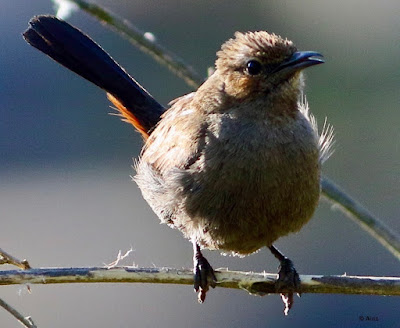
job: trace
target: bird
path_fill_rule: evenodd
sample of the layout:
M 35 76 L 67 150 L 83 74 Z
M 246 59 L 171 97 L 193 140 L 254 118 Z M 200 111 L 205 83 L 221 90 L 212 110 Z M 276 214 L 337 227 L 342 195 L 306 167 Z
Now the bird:
M 23 36 L 28 43 L 53 59 L 106 91 L 108 98 L 125 121 L 131 124 L 142 135 L 144 143 L 139 159 L 135 163 L 136 174 L 134 178 L 144 198 L 161 221 L 171 227 L 180 230 L 193 246 L 194 287 L 200 303 L 204 302 L 209 288 L 214 288 L 218 282 L 213 268 L 202 253 L 203 249 L 216 250 L 244 257 L 266 246 L 281 263 L 276 285 L 285 304 L 285 315 L 292 306 L 294 292 L 299 292 L 300 279 L 292 261 L 273 245 L 280 237 L 297 232 L 310 220 L 319 202 L 320 195 L 321 165 L 331 155 L 332 131 L 324 131 L 319 134 L 316 122 L 304 100 L 304 69 L 324 63 L 323 55 L 314 51 L 299 51 L 292 41 L 267 31 L 239 32 L 223 44 L 217 54 L 214 71 L 196 91 L 175 99 L 166 106 L 161 105 L 104 50 L 84 32 L 62 20 L 50 15 L 40 15 L 32 18 Z

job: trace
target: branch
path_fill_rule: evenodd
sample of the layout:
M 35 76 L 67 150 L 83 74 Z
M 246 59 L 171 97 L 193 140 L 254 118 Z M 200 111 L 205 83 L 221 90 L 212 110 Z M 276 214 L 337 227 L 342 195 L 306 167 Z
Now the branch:
M 37 327 L 34 323 L 31 317 L 25 317 L 10 305 L 4 301 L 5 300 L 0 299 L 0 307 L 4 308 L 7 311 L 12 315 L 23 325 L 28 328 L 35 328 Z M 26 259 L 22 260 L 22 261 L 11 255 L 0 248 L 0 265 L 5 264 L 15 265 L 16 266 L 23 270 L 27 270 L 31 269 L 30 265 Z M 3 272 L 8 272 L 7 270 Z
M 74 4 L 87 13 L 91 15 L 121 35 L 127 38 L 131 43 L 163 65 L 170 69 L 174 73 L 185 81 L 191 87 L 196 88 L 202 83 L 202 79 L 196 74 L 192 68 L 184 64 L 182 60 L 177 56 L 144 36 L 146 35 L 133 25 L 95 4 L 82 0 L 52 0 L 58 4 L 63 3 Z M 339 208 L 345 214 L 359 225 L 378 241 L 400 261 L 400 237 L 377 218 L 370 213 L 360 204 L 354 200 L 326 177 L 322 177 L 322 194 Z
M 65 3 L 75 3 L 79 8 L 93 16 L 98 20 L 109 27 L 116 32 L 124 37 L 141 51 L 147 54 L 162 65 L 167 67 L 169 70 L 182 79 L 191 87 L 196 88 L 204 81 L 189 65 L 185 64 L 183 60 L 175 54 L 171 52 L 156 42 L 153 34 L 149 33 L 145 33 L 138 28 L 134 26 L 129 22 L 118 17 L 114 14 L 96 4 L 81 0 L 52 0 L 61 7 Z
M 22 260 L 22 261 L 18 259 L 6 252 L 0 248 L 0 265 L 5 264 L 15 265 L 16 266 L 24 270 L 31 269 L 31 268 L 27 260 L 26 259 Z
M 83 268 L 44 268 L 25 270 L 16 270 L 0 271 L 0 285 L 25 284 L 50 284 L 73 283 L 148 283 L 193 285 L 193 271 L 184 269 L 180 270 L 169 268 L 145 268 L 123 267 L 108 268 L 102 267 L 85 267 Z M 400 277 L 345 276 L 300 275 L 301 285 L 297 292 L 306 293 L 356 294 L 373 295 L 400 295 Z M 216 271 L 217 286 L 224 288 L 243 289 L 252 294 L 263 295 L 277 292 L 275 286 L 277 275 L 269 273 L 252 273 L 233 271 Z
M 354 200 L 327 178 L 323 176 L 322 185 L 323 195 L 351 219 L 358 224 L 373 237 L 378 241 L 400 261 L 400 236 L 381 221 L 375 217 L 364 207 L 361 204 Z
M 32 320 L 31 317 L 25 317 L 7 303 L 1 299 L 0 300 L 0 307 L 4 308 L 7 311 L 12 315 L 23 325 L 28 328 L 37 328 L 37 327 Z

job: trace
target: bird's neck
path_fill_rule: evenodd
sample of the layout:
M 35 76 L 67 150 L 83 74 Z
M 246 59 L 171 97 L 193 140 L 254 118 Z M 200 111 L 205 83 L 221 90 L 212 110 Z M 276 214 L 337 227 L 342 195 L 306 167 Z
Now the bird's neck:
M 297 113 L 298 109 L 298 102 L 301 92 L 298 86 L 292 84 L 286 83 L 281 85 L 276 89 L 268 93 L 266 103 L 268 104 L 268 108 L 267 108 L 269 116 L 293 116 Z

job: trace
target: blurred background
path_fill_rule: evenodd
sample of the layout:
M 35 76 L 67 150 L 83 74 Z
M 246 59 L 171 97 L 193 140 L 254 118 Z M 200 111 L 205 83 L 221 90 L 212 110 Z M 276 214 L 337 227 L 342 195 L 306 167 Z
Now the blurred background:
M 21 36 L 32 16 L 55 12 L 50 0 L 1 0 L 0 9 L 0 247 L 20 258 L 27 258 L 32 266 L 97 266 L 112 262 L 120 249 L 124 251 L 131 247 L 135 250 L 124 264 L 146 266 L 192 267 L 192 247 L 178 232 L 161 225 L 131 180 L 133 158 L 137 158 L 142 144 L 140 136 L 127 124 L 107 114 L 112 111 L 103 92 L 52 61 L 25 43 Z M 336 151 L 323 169 L 326 174 L 395 230 L 399 232 L 400 158 L 400 60 L 400 1 L 386 0 L 366 3 L 360 0 L 310 1 L 204 1 L 95 0 L 143 30 L 154 33 L 158 41 L 181 56 L 205 77 L 207 68 L 213 65 L 216 50 L 236 31 L 267 30 L 291 39 L 302 50 L 314 50 L 325 54 L 326 64 L 307 70 L 307 96 L 312 111 L 322 125 L 325 116 L 334 125 L 336 133 Z M 199 305 L 191 287 L 167 285 L 104 284 L 100 285 L 33 285 L 31 295 L 24 286 L 2 286 L 0 296 L 26 315 L 31 315 L 39 327 L 294 327 L 399 327 L 400 298 L 393 297 L 305 294 L 297 301 L 288 318 L 283 316 L 283 305 L 279 296 L 253 297 L 242 291 L 219 289 L 210 291 L 205 304 Z M 301 274 L 338 274 L 392 276 L 399 275 L 400 263 L 379 244 L 347 218 L 322 201 L 313 219 L 300 233 L 279 240 L 276 245 L 292 259 Z M 67 20 L 86 32 L 104 48 L 162 104 L 191 91 L 182 81 L 86 14 L 78 11 Z M 232 270 L 277 272 L 278 263 L 266 249 L 244 259 L 222 256 L 217 252 L 204 252 L 214 268 L 227 267 Z M 0 327 L 20 327 L 13 317 L 0 308 Z M 375 322 L 360 321 L 359 316 L 373 316 L 379 319 Z

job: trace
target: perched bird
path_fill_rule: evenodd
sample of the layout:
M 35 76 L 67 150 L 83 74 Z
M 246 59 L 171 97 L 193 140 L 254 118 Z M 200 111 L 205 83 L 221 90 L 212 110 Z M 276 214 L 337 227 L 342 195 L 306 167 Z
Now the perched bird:
M 145 199 L 163 223 L 178 229 L 194 244 L 194 285 L 199 294 L 199 301 L 203 302 L 209 287 L 216 287 L 216 276 L 211 266 L 201 252 L 202 248 L 242 255 L 250 254 L 266 246 L 281 263 L 277 286 L 286 304 L 286 312 L 293 304 L 293 292 L 298 291 L 300 279 L 291 261 L 272 244 L 280 237 L 299 230 L 311 218 L 319 201 L 321 163 L 329 155 L 331 136 L 326 133 L 318 134 L 315 122 L 302 100 L 303 82 L 302 69 L 324 62 L 318 52 L 299 52 L 291 41 L 263 31 L 243 33 L 236 32 L 234 38 L 227 41 L 218 52 L 214 73 L 194 92 L 172 101 L 167 109 L 161 105 L 131 77 L 98 45 L 82 32 L 63 21 L 51 16 L 38 16 L 31 19 L 29 28 L 24 34 L 25 40 L 63 65 L 102 88 L 125 120 L 133 125 L 143 136 L 145 143 L 140 157 L 136 164 L 136 181 Z

